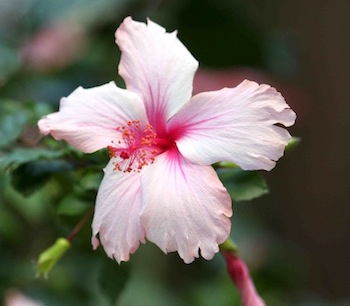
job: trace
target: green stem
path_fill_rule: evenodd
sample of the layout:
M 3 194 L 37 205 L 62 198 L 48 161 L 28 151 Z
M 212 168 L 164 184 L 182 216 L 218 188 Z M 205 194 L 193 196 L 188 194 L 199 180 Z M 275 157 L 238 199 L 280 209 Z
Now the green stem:
M 228 238 L 224 243 L 219 246 L 220 247 L 220 251 L 224 251 L 229 252 L 235 255 L 238 255 L 238 247 L 235 243 L 231 238 Z

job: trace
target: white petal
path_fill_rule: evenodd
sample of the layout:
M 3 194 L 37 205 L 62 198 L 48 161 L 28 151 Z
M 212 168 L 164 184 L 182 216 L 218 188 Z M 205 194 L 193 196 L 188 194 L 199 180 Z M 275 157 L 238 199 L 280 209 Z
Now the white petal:
M 100 243 L 96 237 L 97 233 L 107 255 L 111 258 L 115 258 L 118 263 L 129 260 L 129 255 L 135 252 L 139 246 L 139 242 L 145 243 L 144 230 L 140 222 L 141 201 L 140 182 L 140 174 L 135 172 L 127 173 L 113 170 L 112 159 L 104 170 L 105 174 L 100 187 L 97 197 L 94 217 L 92 225 L 93 232 L 92 243 L 95 250 Z
M 225 88 L 218 91 L 202 93 L 193 97 L 169 122 L 169 133 L 175 136 L 177 145 L 180 151 L 185 157 L 194 162 L 204 164 L 210 164 L 220 161 L 230 161 L 238 165 L 245 170 L 256 170 L 261 169 L 270 170 L 275 166 L 275 162 L 283 155 L 284 149 L 291 137 L 287 130 L 277 125 L 290 126 L 294 124 L 296 116 L 286 103 L 282 95 L 273 88 L 267 85 L 262 85 L 246 80 L 236 87 L 231 89 Z
M 146 238 L 158 245 L 165 253 L 177 251 L 185 263 L 189 263 L 199 256 L 198 251 L 201 250 L 201 256 L 210 260 L 219 249 L 218 245 L 224 242 L 229 235 L 231 226 L 229 217 L 232 215 L 231 200 L 226 190 L 218 178 L 216 173 L 212 167 L 193 164 L 185 160 L 175 148 L 158 156 L 153 165 L 144 168 L 141 174 L 142 195 L 144 200 L 144 205 L 141 215 L 141 220 L 146 232 Z
M 47 134 L 51 133 L 54 138 L 58 140 L 63 139 L 80 150 L 86 153 L 90 153 L 111 145 L 111 141 L 121 136 L 116 131 L 116 127 L 125 125 L 129 120 L 139 120 L 146 123 L 146 116 L 144 106 L 139 96 L 134 93 L 117 87 L 113 81 L 109 83 L 98 87 L 87 89 L 79 87 L 67 97 L 61 99 L 59 112 L 48 115 L 42 118 L 38 123 L 40 129 L 42 133 Z
M 134 21 L 128 16 L 116 31 L 116 42 L 119 46 L 122 52 L 119 68 L 119 72 L 126 82 L 127 89 L 138 93 L 144 100 L 149 121 L 156 130 L 158 134 L 164 129 L 166 120 L 171 116 L 186 102 L 190 99 L 192 92 L 192 86 L 194 74 L 198 66 L 198 62 L 193 57 L 183 44 L 177 39 L 176 32 L 170 33 L 166 33 L 164 28 L 149 20 L 147 24 Z

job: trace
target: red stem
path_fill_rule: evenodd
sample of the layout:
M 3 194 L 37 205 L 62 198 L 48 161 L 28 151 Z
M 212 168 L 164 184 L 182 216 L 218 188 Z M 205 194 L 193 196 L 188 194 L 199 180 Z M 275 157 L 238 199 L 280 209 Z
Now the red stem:
M 80 221 L 74 228 L 66 238 L 68 239 L 66 240 L 72 241 L 72 240 L 80 231 L 88 220 L 89 220 L 93 213 L 93 211 L 92 209 L 85 213 L 85 214 Z

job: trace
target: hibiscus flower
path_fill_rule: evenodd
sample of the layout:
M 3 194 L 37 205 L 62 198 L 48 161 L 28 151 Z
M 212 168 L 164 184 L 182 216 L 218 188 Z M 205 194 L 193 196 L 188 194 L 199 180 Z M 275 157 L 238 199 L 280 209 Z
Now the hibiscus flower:
M 104 171 L 104 177 L 98 192 L 92 227 L 92 244 L 95 250 L 101 242 L 107 255 L 119 262 L 127 260 L 147 238 L 167 253 L 177 251 L 185 263 L 191 263 L 199 254 L 206 259 L 211 259 L 230 234 L 232 209 L 230 197 L 211 165 L 220 161 L 233 162 L 245 170 L 271 170 L 282 155 L 291 136 L 283 126 L 293 126 L 296 116 L 279 92 L 267 85 L 262 85 L 246 80 L 234 88 L 225 88 L 221 90 L 201 93 L 191 97 L 193 78 L 199 64 L 177 37 L 176 32 L 166 33 L 165 29 L 150 20 L 145 23 L 137 22 L 127 17 L 115 32 L 116 42 L 121 50 L 119 72 L 126 84 L 126 89 L 118 88 L 114 82 L 88 89 L 79 87 L 67 97 L 61 99 L 59 111 L 42 118 L 38 124 L 42 133 L 51 135 L 58 140 L 63 139 L 86 154 L 108 147 L 110 160 Z

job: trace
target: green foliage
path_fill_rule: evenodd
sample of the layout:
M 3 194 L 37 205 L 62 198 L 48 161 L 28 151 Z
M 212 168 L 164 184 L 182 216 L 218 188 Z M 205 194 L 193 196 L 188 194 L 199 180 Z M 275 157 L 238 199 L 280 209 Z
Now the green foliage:
M 70 170 L 72 169 L 72 165 L 68 161 L 64 160 L 38 160 L 22 164 L 12 171 L 11 176 L 11 181 L 14 188 L 25 196 L 27 196 L 31 194 L 44 185 L 50 178 L 53 173 Z
M 76 195 L 74 194 L 69 194 L 60 201 L 57 208 L 57 214 L 59 215 L 72 216 L 81 216 L 91 208 L 91 203 L 88 203 Z
M 265 180 L 261 174 L 255 171 L 244 171 L 239 168 L 218 168 L 217 172 L 220 178 L 229 192 L 233 200 L 237 202 L 242 201 L 249 201 L 264 195 L 268 193 L 268 188 L 267 184 Z
M 20 58 L 15 49 L 9 44 L 1 39 L 3 37 L 0 37 L 0 55 L 1 53 L 0 60 L 0 84 L 7 81 L 7 79 L 11 77 L 20 67 L 21 61 L 20 63 Z
M 64 153 L 61 151 L 56 151 L 50 150 L 43 148 L 36 148 L 18 147 L 20 148 L 15 148 L 11 151 L 5 154 L 4 152 L 0 159 L 0 169 L 4 169 L 11 170 L 15 169 L 21 165 L 40 160 L 48 160 L 61 157 Z
M 23 130 L 28 118 L 26 112 L 19 110 L 16 106 L 17 102 L 7 101 L 0 101 L 0 148 L 2 148 L 14 141 L 19 137 Z
M 114 261 L 107 259 L 102 261 L 101 266 L 99 273 L 98 279 L 98 283 L 100 291 L 107 297 L 111 305 L 115 305 L 115 303 L 124 289 L 130 273 L 130 267 L 128 263 L 123 263 L 119 265 Z

